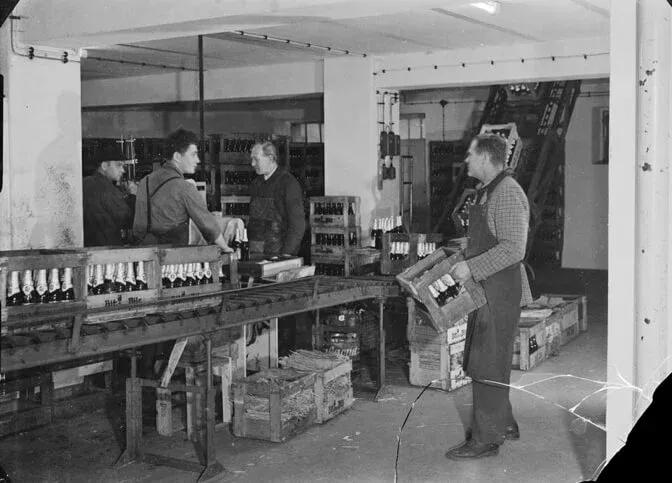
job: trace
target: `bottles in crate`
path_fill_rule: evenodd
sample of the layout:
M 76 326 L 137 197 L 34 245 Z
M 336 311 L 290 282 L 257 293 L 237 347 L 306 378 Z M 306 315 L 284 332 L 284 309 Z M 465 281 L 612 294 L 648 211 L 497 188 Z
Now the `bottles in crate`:
M 457 297 L 464 288 L 458 283 L 449 275 L 445 274 L 438 279 L 431 283 L 428 287 L 430 293 L 440 307 L 445 305 L 449 301 Z
M 344 215 L 346 214 L 351 215 L 355 215 L 355 207 L 353 202 L 346 202 L 339 201 L 335 202 L 316 202 L 314 208 L 314 214 L 319 215 Z
M 161 266 L 161 277 L 162 287 L 166 289 L 183 287 L 187 287 L 199 285 L 210 284 L 214 282 L 211 266 L 209 262 L 193 262 L 195 263 L 177 264 L 169 264 Z M 222 275 L 220 274 L 219 280 L 221 280 Z
M 410 242 L 390 242 L 390 260 L 395 261 L 403 260 L 408 256 L 410 248 Z
M 317 245 L 336 246 L 346 246 L 345 239 L 346 241 L 346 234 L 330 233 L 315 233 L 315 242 Z M 350 232 L 347 234 L 348 240 L 348 246 L 357 246 L 357 236 L 356 232 Z
M 425 258 L 436 250 L 436 242 L 419 242 L 417 246 L 417 257 L 419 261 Z
M 7 306 L 16 306 L 29 304 L 61 302 L 74 300 L 74 292 L 72 280 L 72 268 L 60 268 L 17 271 L 11 271 L 8 278 L 6 300 Z
M 224 183 L 230 185 L 249 185 L 256 176 L 254 172 L 245 170 L 247 171 L 225 171 L 224 176 Z
M 373 226 L 370 234 L 374 244 L 374 248 L 378 249 L 382 249 L 382 237 L 384 233 L 403 233 L 402 216 L 391 216 L 386 218 L 378 218 L 374 219 Z
M 143 260 L 138 262 L 122 262 L 116 263 L 88 265 L 87 272 L 87 290 L 89 295 L 99 295 L 113 293 L 147 290 L 148 288 L 145 269 Z
M 344 264 L 328 263 L 315 263 L 315 273 L 318 275 L 343 276 L 345 276 L 345 268 Z
M 228 216 L 249 216 L 249 203 L 241 202 L 229 202 L 224 204 L 224 214 Z

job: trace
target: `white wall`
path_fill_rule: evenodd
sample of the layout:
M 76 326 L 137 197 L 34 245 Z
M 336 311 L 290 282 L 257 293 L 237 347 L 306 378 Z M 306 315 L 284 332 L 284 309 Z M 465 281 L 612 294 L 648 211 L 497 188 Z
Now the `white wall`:
M 589 97 L 579 97 L 567 132 L 565 154 L 565 218 L 562 266 L 566 268 L 597 269 L 607 270 L 608 266 L 608 165 L 592 164 L 599 157 L 597 148 L 600 138 L 600 126 L 598 116 L 599 107 L 609 107 L 609 96 L 593 96 Z M 608 80 L 582 83 L 582 92 L 609 92 Z
M 6 109 L 7 123 L 3 172 L 4 176 L 3 189 L 0 195 L 0 249 L 48 248 L 81 246 L 83 242 L 82 215 L 80 71 L 79 64 L 72 62 L 65 64 L 58 61 L 39 59 L 30 60 L 9 52 L 9 25 L 7 21 L 0 31 L 1 44 L 0 69 L 5 76 Z

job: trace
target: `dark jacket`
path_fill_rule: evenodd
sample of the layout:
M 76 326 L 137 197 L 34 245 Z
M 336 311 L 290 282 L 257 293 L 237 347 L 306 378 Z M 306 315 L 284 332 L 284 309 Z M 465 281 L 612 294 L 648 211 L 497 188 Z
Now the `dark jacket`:
M 251 201 L 248 234 L 251 244 L 252 251 L 252 241 L 264 241 L 266 246 L 265 255 L 289 254 L 294 255 L 298 253 L 305 230 L 305 219 L 302 188 L 296 178 L 285 169 L 279 167 L 266 181 L 263 176 L 258 176 L 251 182 L 250 189 Z M 264 204 L 259 202 L 265 200 Z
M 122 230 L 129 230 L 131 225 L 133 209 L 132 205 L 134 197 L 128 197 L 108 179 L 102 173 L 97 172 L 84 178 L 83 187 L 84 246 L 122 245 L 125 241 L 122 237 Z

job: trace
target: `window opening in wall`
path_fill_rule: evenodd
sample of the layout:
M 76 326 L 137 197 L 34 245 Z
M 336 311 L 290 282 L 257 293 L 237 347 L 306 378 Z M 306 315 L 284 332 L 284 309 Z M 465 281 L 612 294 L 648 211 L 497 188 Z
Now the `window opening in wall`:
M 414 113 L 412 114 L 402 114 L 400 117 L 400 136 L 402 140 L 415 139 L 423 139 L 425 136 L 425 113 Z
M 313 122 L 301 122 L 299 123 L 291 123 L 290 130 L 292 142 L 299 143 L 319 143 L 323 142 L 323 133 L 324 127 L 323 123 Z

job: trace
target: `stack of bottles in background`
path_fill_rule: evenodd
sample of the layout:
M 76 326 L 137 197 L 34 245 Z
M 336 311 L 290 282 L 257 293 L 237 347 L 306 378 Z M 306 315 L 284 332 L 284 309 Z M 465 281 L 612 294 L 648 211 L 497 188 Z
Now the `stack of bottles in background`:
M 404 231 L 401 216 L 391 216 L 384 218 L 378 218 L 374 219 L 371 231 L 371 239 L 373 244 L 373 248 L 382 249 L 382 237 L 384 233 L 403 233 Z
M 232 202 L 223 203 L 224 213 L 222 214 L 229 216 L 249 216 L 249 203 L 239 202 L 241 203 Z
M 88 295 L 99 295 L 117 292 L 127 292 L 144 290 L 148 289 L 147 275 L 144 261 L 135 262 L 88 265 L 87 289 Z
M 60 268 L 17 271 L 10 271 L 7 283 L 7 306 L 14 306 L 38 303 L 49 303 L 74 301 L 75 297 L 73 286 L 72 268 Z
M 394 261 L 402 260 L 408 256 L 410 248 L 410 242 L 403 242 L 390 242 L 390 259 Z
M 418 243 L 417 248 L 417 254 L 418 260 L 422 260 L 428 256 L 436 250 L 436 242 L 421 242 L 423 243 Z

